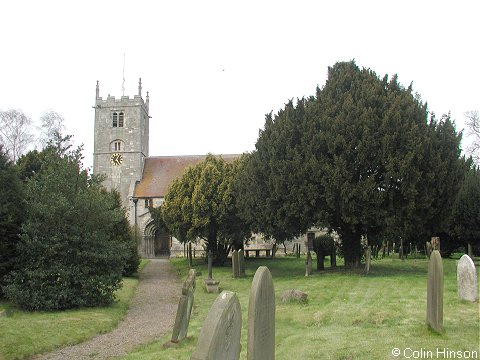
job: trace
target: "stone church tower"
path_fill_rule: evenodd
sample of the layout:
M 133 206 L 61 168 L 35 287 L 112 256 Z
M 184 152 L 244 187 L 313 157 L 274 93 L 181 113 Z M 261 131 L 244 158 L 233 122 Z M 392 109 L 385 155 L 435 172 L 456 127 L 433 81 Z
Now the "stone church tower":
M 131 214 L 131 198 L 137 181 L 140 181 L 145 161 L 149 154 L 149 98 L 148 91 L 145 102 L 142 97 L 142 90 L 141 79 L 139 79 L 138 94 L 131 98 L 123 96 L 119 99 L 109 95 L 105 101 L 99 94 L 99 85 L 98 80 L 96 87 L 94 137 L 93 174 L 106 174 L 106 179 L 103 183 L 107 190 L 115 189 L 119 192 L 125 208 Z

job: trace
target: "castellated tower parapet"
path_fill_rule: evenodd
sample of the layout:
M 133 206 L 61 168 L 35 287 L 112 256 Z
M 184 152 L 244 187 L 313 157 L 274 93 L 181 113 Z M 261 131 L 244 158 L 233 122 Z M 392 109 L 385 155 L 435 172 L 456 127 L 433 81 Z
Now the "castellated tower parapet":
M 141 94 L 142 87 L 140 78 L 138 92 L 132 99 L 128 96 L 123 96 L 119 99 L 109 95 L 104 100 L 100 95 L 99 84 L 97 80 L 95 107 L 93 174 L 105 174 L 106 178 L 103 184 L 108 190 L 115 189 L 119 192 L 126 210 L 130 210 L 130 201 L 136 181 L 141 179 L 145 158 L 149 157 L 149 96 L 147 91 L 145 102 Z

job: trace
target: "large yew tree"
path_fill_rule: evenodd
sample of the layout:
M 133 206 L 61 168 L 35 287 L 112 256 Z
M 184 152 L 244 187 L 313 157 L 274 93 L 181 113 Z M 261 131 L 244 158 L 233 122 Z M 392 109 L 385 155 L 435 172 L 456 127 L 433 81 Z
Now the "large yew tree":
M 267 115 L 265 126 L 236 186 L 242 216 L 254 225 L 255 230 L 286 239 L 303 232 L 311 225 L 325 226 L 341 234 L 343 253 L 346 265 L 352 267 L 358 266 L 362 253 L 361 236 L 389 235 L 409 240 L 416 233 L 433 235 L 444 226 L 436 217 L 447 212 L 442 206 L 450 205 L 456 194 L 464 168 L 460 159 L 460 138 L 448 116 L 438 121 L 428 115 L 427 107 L 413 91 L 411 86 L 406 88 L 399 84 L 396 76 L 379 78 L 371 69 L 361 69 L 353 62 L 338 63 L 329 69 L 327 81 L 323 88 L 318 88 L 315 96 L 299 100 L 295 106 L 291 101 L 274 116 Z

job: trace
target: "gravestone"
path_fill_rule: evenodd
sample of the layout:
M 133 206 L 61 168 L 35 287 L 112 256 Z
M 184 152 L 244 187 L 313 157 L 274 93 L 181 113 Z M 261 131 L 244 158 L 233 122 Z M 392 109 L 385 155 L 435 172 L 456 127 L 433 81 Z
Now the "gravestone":
M 245 264 L 244 251 L 245 250 L 241 249 L 239 251 L 238 249 L 239 267 L 239 276 L 244 277 L 245 275 Z
M 443 332 L 443 265 L 439 250 L 433 250 L 429 260 L 428 271 L 427 296 L 427 323 L 435 332 Z
M 281 301 L 282 303 L 293 302 L 306 303 L 307 301 L 308 294 L 302 291 L 295 289 L 289 289 L 291 290 L 286 290 L 282 292 L 281 297 Z
M 182 340 L 186 337 L 191 313 L 193 305 L 195 288 L 196 288 L 196 274 L 194 269 L 190 269 L 188 276 L 183 285 L 182 290 L 182 294 L 180 298 L 178 306 L 174 325 L 172 335 L 171 342 L 176 343 Z
M 234 278 L 238 278 L 240 275 L 239 260 L 239 256 L 238 251 L 232 250 L 232 277 Z
M 478 299 L 478 292 L 477 273 L 474 264 L 472 260 L 469 255 L 464 254 L 458 262 L 457 269 L 457 290 L 459 299 L 474 302 Z
M 308 276 L 312 274 L 312 259 L 310 251 L 307 251 L 307 255 L 305 269 L 305 276 Z
M 366 262 L 365 269 L 365 273 L 368 274 L 370 269 L 371 259 L 371 252 L 372 254 L 371 246 L 368 246 L 366 251 L 365 252 L 365 264 Z
M 432 251 L 432 246 L 430 242 L 426 242 L 426 254 L 427 258 L 430 258 Z
M 209 251 L 208 254 L 208 278 L 204 280 L 206 291 L 209 293 L 218 293 L 219 291 L 219 281 L 214 280 L 212 274 L 212 266 L 213 256 L 211 251 Z
M 431 244 L 432 250 L 436 250 L 440 251 L 440 237 L 432 237 L 431 240 Z
M 264 266 L 260 266 L 255 273 L 250 292 L 248 314 L 247 358 L 249 360 L 273 360 L 275 357 L 275 296 L 273 283 L 271 274 L 268 268 Z
M 210 309 L 200 332 L 196 348 L 191 356 L 191 360 L 238 360 L 241 348 L 240 342 L 241 328 L 241 310 L 239 301 L 235 293 L 228 291 L 223 291 L 217 298 Z

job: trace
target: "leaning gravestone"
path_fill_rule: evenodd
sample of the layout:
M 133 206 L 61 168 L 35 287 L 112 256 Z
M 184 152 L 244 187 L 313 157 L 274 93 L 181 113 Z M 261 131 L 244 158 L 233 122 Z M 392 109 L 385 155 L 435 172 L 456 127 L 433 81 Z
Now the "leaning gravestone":
M 186 337 L 191 313 L 193 305 L 195 288 L 196 288 L 196 274 L 194 269 L 191 269 L 185 282 L 182 288 L 182 294 L 180 298 L 178 307 L 174 326 L 172 334 L 171 342 L 176 343 L 182 340 Z
M 248 314 L 247 360 L 273 360 L 275 357 L 275 296 L 273 283 L 271 274 L 268 268 L 264 266 L 260 266 L 255 273 L 250 292 Z
M 241 328 L 241 310 L 239 301 L 235 293 L 228 291 L 223 291 L 216 299 L 209 312 L 201 329 L 196 348 L 191 357 L 191 360 L 238 360 L 241 348 L 240 342 Z
M 474 302 L 478 299 L 478 290 L 477 275 L 476 271 L 475 266 L 472 260 L 468 255 L 464 254 L 460 259 L 457 266 L 457 277 L 458 295 L 459 299 Z
M 430 242 L 426 242 L 426 247 L 425 245 L 426 250 L 426 254 L 427 258 L 430 258 L 432 251 L 432 246 Z
M 433 250 L 429 260 L 428 271 L 427 296 L 427 323 L 435 332 L 443 332 L 443 265 L 439 250 Z

